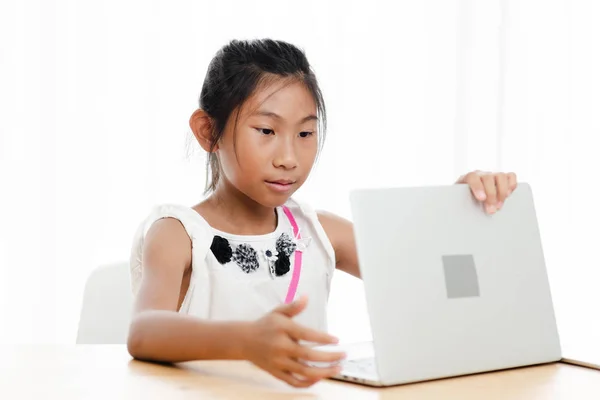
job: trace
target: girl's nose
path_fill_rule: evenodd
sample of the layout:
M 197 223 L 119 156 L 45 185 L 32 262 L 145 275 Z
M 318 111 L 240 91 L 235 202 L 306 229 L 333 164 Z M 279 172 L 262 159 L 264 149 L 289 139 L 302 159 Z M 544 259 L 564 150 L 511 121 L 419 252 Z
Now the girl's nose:
M 293 169 L 297 167 L 298 163 L 294 147 L 293 140 L 288 139 L 282 142 L 278 148 L 273 163 L 276 168 Z

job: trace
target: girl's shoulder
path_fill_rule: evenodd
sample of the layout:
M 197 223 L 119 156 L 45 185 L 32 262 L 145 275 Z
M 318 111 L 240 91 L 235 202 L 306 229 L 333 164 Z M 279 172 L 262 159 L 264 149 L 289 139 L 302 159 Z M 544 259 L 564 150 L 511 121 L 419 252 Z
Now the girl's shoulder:
M 324 229 L 329 236 L 329 231 L 331 230 L 330 226 L 336 227 L 338 221 L 343 220 L 335 214 L 322 210 L 318 210 L 314 208 L 306 202 L 291 199 L 285 204 L 291 210 L 293 214 L 301 216 L 318 229 Z
M 317 236 L 321 236 L 324 232 L 320 219 L 320 213 L 314 208 L 306 202 L 294 199 L 289 199 L 284 205 L 291 213 L 295 219 L 297 219 L 300 224 L 304 225 L 308 225 L 317 235 Z
M 311 218 L 316 215 L 316 211 L 306 202 L 292 198 L 290 198 L 283 206 L 286 207 L 295 215 L 302 216 L 306 218 Z
M 318 211 L 306 202 L 294 199 L 291 199 L 284 205 L 289 208 L 293 215 L 298 217 L 303 220 L 308 225 L 318 241 L 320 242 L 327 256 L 335 267 L 335 253 L 331 238 L 331 234 L 323 217 L 325 215 L 322 211 Z
M 191 239 L 201 239 L 205 236 L 210 236 L 210 227 L 204 218 L 192 208 L 187 206 L 175 204 L 162 204 L 153 207 L 140 225 L 139 232 L 143 238 L 151 227 L 156 221 L 165 218 L 172 218 L 179 221 Z
M 140 223 L 134 235 L 130 256 L 130 274 L 133 293 L 137 293 L 141 282 L 142 268 L 142 257 L 146 235 L 152 226 L 158 221 L 167 218 L 171 218 L 179 221 L 190 239 L 192 243 L 192 247 L 195 255 L 200 256 L 204 253 L 208 252 L 212 242 L 212 235 L 210 226 L 200 214 L 190 207 L 176 204 L 162 204 L 153 207 L 144 219 Z

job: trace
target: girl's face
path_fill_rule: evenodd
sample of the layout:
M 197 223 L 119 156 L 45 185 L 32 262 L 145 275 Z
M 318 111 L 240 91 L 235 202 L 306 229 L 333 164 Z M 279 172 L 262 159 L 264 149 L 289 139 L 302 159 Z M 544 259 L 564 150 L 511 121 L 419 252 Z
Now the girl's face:
M 231 115 L 216 151 L 221 165 L 221 175 L 222 183 L 233 186 L 250 198 L 263 206 L 274 207 L 282 205 L 306 180 L 314 164 L 318 149 L 317 114 L 316 104 L 310 93 L 300 81 L 291 84 L 280 81 L 260 89 L 242 105 L 236 125 L 236 112 Z

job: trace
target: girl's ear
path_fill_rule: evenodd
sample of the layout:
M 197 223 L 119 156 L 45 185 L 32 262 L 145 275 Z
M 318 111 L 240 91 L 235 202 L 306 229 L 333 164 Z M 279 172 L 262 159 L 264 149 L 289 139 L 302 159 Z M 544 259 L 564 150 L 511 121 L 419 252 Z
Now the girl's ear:
M 213 127 L 212 119 L 208 115 L 205 111 L 201 109 L 197 109 L 190 118 L 189 123 L 191 129 L 195 137 L 202 148 L 207 152 L 211 152 L 211 146 Z M 218 149 L 218 145 L 212 149 L 212 153 Z

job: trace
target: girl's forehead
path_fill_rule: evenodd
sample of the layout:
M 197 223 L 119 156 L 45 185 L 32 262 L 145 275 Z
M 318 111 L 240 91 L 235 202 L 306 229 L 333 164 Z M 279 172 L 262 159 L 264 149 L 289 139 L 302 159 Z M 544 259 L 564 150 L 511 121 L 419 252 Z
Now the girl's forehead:
M 274 82 L 261 84 L 244 104 L 243 111 L 248 117 L 254 114 L 259 110 L 275 113 L 285 118 L 287 117 L 295 119 L 299 115 L 316 114 L 317 109 L 315 101 L 312 94 L 303 82 L 296 80 L 293 81 L 281 79 Z

